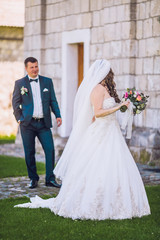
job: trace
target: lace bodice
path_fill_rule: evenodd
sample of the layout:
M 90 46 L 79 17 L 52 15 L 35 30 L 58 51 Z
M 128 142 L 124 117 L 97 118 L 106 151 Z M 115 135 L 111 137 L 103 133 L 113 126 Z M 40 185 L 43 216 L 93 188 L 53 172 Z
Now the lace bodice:
M 109 98 L 104 99 L 103 104 L 103 109 L 107 109 L 112 108 L 116 105 L 115 101 L 113 97 L 109 97 Z M 106 122 L 116 120 L 116 114 L 115 112 L 113 113 L 103 117 L 97 118 L 96 119 L 96 120 L 101 121 L 108 121 Z

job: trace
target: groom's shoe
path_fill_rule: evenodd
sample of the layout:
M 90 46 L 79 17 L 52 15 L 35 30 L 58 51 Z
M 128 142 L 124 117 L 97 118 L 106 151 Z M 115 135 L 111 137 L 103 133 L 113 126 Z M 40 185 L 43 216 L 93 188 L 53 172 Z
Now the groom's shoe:
M 45 183 L 46 186 L 54 187 L 59 188 L 61 187 L 61 184 L 58 184 L 55 180 L 51 180 L 51 181 Z
M 38 181 L 36 180 L 31 180 L 29 187 L 30 188 L 32 189 L 37 187 L 38 185 Z

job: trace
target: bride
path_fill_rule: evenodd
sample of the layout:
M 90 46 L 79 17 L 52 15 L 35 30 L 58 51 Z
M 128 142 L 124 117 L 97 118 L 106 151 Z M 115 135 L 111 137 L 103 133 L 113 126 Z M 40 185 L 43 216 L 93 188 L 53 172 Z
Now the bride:
M 54 171 L 56 177 L 62 179 L 62 186 L 57 197 L 44 200 L 37 196 L 31 199 L 31 203 L 20 204 L 15 207 L 39 208 L 49 208 L 53 213 L 67 218 L 78 219 L 91 219 L 95 220 L 114 219 L 129 219 L 135 217 L 140 217 L 150 214 L 150 209 L 142 180 L 136 165 L 123 137 L 118 123 L 116 119 L 116 113 L 122 105 L 129 106 L 129 102 L 120 103 L 115 87 L 114 76 L 108 61 L 104 60 L 96 60 L 91 66 L 78 90 L 75 100 L 74 107 L 73 128 L 69 139 L 61 157 Z

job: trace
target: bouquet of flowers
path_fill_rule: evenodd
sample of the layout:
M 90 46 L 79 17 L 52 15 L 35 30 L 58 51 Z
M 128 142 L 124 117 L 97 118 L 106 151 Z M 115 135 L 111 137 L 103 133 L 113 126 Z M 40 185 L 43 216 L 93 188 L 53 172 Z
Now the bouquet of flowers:
M 145 109 L 147 104 L 146 104 L 148 101 L 149 96 L 146 96 L 142 93 L 137 92 L 135 88 L 127 88 L 127 90 L 123 96 L 122 101 L 125 101 L 129 99 L 130 101 L 131 103 L 132 101 L 133 107 L 133 114 L 135 115 L 140 113 Z M 125 112 L 127 110 L 127 106 L 123 105 L 120 109 L 121 112 Z

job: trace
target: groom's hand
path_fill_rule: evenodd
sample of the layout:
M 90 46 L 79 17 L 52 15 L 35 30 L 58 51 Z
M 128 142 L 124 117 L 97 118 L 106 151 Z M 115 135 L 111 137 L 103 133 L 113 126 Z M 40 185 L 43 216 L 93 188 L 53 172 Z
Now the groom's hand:
M 62 119 L 60 118 L 56 118 L 58 128 L 59 127 L 60 127 L 62 123 Z

